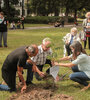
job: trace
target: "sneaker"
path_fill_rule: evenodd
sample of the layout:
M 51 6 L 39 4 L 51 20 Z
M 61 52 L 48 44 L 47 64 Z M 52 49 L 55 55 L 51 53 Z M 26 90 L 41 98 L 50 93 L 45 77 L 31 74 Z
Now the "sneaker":
M 9 46 L 5 45 L 7 46 L 3 46 L 7 48 Z

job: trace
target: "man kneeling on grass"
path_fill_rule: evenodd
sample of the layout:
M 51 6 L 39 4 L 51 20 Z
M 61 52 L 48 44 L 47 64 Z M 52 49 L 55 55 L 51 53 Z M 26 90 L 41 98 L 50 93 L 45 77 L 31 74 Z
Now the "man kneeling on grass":
M 50 59 L 47 59 L 47 55 L 48 56 L 52 55 L 52 51 L 51 47 L 52 43 L 50 38 L 44 38 L 41 45 L 38 46 L 38 52 L 36 56 L 31 57 L 31 59 L 40 71 L 42 71 L 45 64 L 49 64 L 50 66 L 51 68 L 52 66 L 52 64 Z M 32 84 L 34 83 L 32 83 L 33 77 L 33 72 L 30 71 L 32 70 L 28 70 L 26 83 L 27 85 Z M 40 81 L 41 79 L 40 75 L 36 72 L 35 75 L 36 79 Z M 29 68 L 30 67 L 31 69 L 31 63 L 30 65 L 29 61 L 26 63 L 26 67 Z M 48 68 L 46 72 L 47 73 L 49 73 L 50 69 Z
M 21 87 L 21 91 L 22 93 L 25 89 L 26 91 L 27 86 L 22 74 L 22 72 L 27 60 L 29 59 L 30 60 L 29 56 L 30 57 L 32 57 L 37 55 L 38 51 L 38 47 L 36 45 L 32 45 L 27 47 L 25 46 L 18 48 L 9 54 L 4 62 L 3 66 L 2 67 L 2 77 L 8 86 L 8 90 L 10 90 L 10 92 L 15 91 L 16 91 L 16 72 L 17 72 L 20 79 L 23 84 L 22 89 Z M 32 62 L 33 70 L 33 71 L 37 72 L 39 75 L 43 77 L 44 75 L 44 73 L 38 70 L 38 69 L 35 65 L 34 66 Z

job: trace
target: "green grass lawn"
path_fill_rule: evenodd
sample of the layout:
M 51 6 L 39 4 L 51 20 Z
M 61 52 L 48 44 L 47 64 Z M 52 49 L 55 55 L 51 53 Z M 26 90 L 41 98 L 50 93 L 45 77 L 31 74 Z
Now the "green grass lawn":
M 68 28 L 58 28 L 42 29 L 26 30 L 9 30 L 8 33 L 8 48 L 0 48 L 0 70 L 1 68 L 3 63 L 6 57 L 10 52 L 19 47 L 24 45 L 37 44 L 37 45 L 41 44 L 43 38 L 48 37 L 50 37 L 51 38 L 53 42 L 53 47 L 52 45 L 53 52 L 56 52 L 57 53 L 57 57 L 54 59 L 60 59 L 58 58 L 63 57 L 63 44 L 62 37 L 67 33 L 70 31 L 70 27 Z M 70 80 L 65 80 L 57 83 L 58 87 L 58 88 L 56 92 L 57 93 L 66 94 L 71 96 L 75 99 L 73 100 L 90 100 L 90 89 L 86 90 L 88 91 L 81 92 L 80 89 L 82 89 L 78 86 L 80 85 L 77 85 L 75 86 L 74 82 Z M 5 100 L 10 97 L 13 93 L 5 92 L 0 91 L 0 100 Z M 66 73 L 69 70 L 71 69 L 67 68 L 60 67 L 59 75 Z M 3 81 L 1 75 L 1 70 L 0 72 L 0 82 L 2 82 Z M 41 82 L 37 82 L 34 78 L 34 83 L 39 83 Z M 88 49 L 86 49 L 87 53 L 90 53 Z M 78 30 L 81 30 L 80 26 L 79 28 L 78 26 Z M 68 77 L 70 73 L 65 77 L 69 78 Z M 59 49 L 56 49 L 54 48 L 58 48 L 59 46 Z M 46 68 L 47 67 L 45 67 L 44 72 Z M 40 26 L 39 24 L 38 26 Z

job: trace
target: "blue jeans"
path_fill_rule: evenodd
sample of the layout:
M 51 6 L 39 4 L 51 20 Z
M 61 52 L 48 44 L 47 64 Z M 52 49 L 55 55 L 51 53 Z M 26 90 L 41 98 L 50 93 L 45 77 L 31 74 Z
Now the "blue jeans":
M 0 91 L 9 91 L 11 89 L 6 85 L 0 84 Z
M 88 78 L 88 77 L 85 73 L 78 70 L 78 66 L 74 66 L 73 68 L 72 66 L 72 69 L 74 73 L 72 74 L 70 74 L 69 78 L 70 76 L 70 79 L 83 85 L 86 86 L 88 85 L 88 82 L 85 82 L 90 80 L 90 78 Z
M 32 81 L 33 80 L 33 76 L 32 65 L 27 62 L 26 61 L 26 66 L 25 64 L 24 69 L 27 69 L 27 76 L 26 83 L 28 83 Z

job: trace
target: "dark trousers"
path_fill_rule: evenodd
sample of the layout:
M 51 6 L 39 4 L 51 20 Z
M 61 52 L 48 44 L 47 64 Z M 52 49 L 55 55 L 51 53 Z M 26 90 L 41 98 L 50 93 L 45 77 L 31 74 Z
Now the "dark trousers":
M 28 63 L 26 63 L 27 71 L 27 80 L 26 81 L 27 83 L 33 80 L 33 74 L 32 69 L 32 65 L 31 65 Z M 36 71 L 35 76 L 37 80 L 41 80 L 41 79 L 38 73 Z M 51 61 L 52 60 L 47 59 L 45 64 L 50 64 L 48 65 L 52 66 Z M 37 65 L 38 68 L 41 72 L 42 70 L 44 65 Z M 50 69 L 48 68 L 46 72 L 47 73 L 49 73 Z
M 7 46 L 7 32 L 0 32 L 0 47 L 2 47 L 2 37 L 3 39 L 4 46 Z
M 27 74 L 26 83 L 28 83 L 32 81 L 33 79 L 33 74 L 32 69 L 32 65 L 27 62 L 26 61 L 26 65 L 22 68 L 27 69 Z
M 16 91 L 16 71 L 11 71 L 13 72 L 9 71 L 8 71 L 4 69 L 2 69 L 2 77 L 10 89 L 10 91 Z
M 70 74 L 70 79 L 83 85 L 86 86 L 88 85 L 88 82 L 85 82 L 90 80 L 90 78 L 88 78 L 88 76 L 83 72 L 79 71 L 77 66 L 73 66 L 75 67 L 72 67 L 72 71 L 75 73 Z
M 88 47 L 90 50 L 90 37 L 89 37 L 86 37 L 86 40 L 84 42 L 84 50 L 86 47 L 87 43 L 87 39 L 88 38 Z
M 24 29 L 24 23 L 22 21 L 22 29 Z
M 70 44 L 67 44 L 65 45 L 68 56 L 71 54 Z

